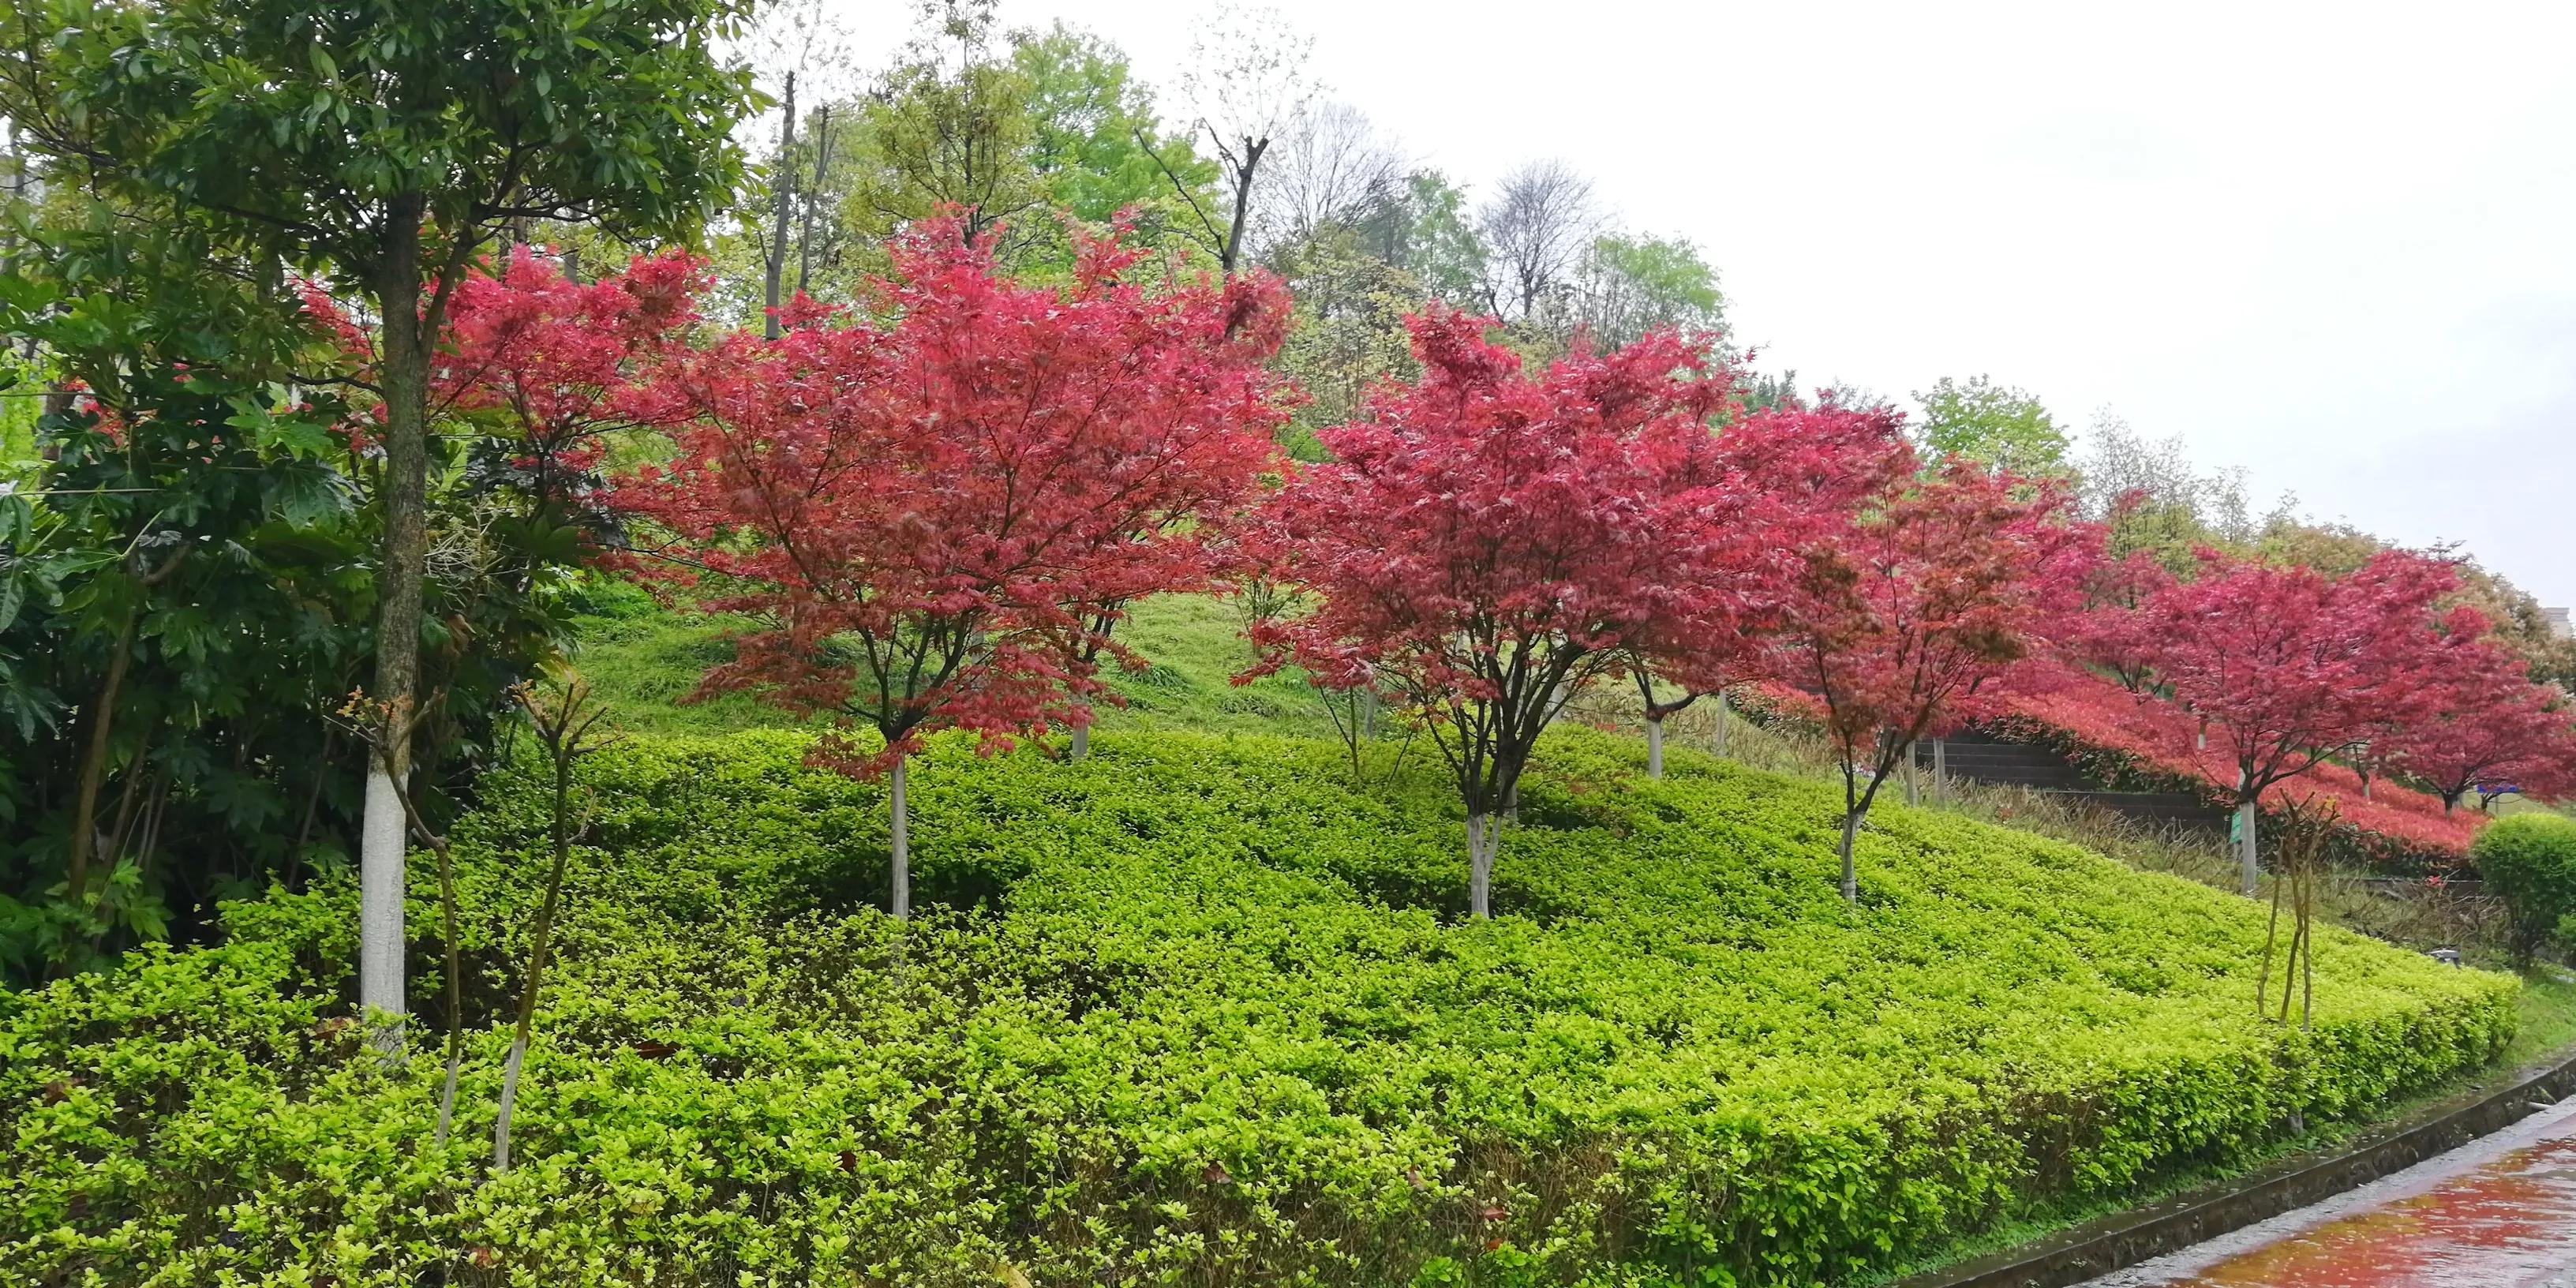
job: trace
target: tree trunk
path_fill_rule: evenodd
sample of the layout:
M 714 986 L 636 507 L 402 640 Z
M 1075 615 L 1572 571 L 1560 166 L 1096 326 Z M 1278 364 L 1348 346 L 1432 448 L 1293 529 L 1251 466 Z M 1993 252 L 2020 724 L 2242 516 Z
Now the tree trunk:
M 521 1069 L 529 1042 L 544 971 L 549 961 L 550 934 L 568 861 L 571 838 L 568 819 L 570 761 L 560 759 L 556 765 L 552 863 L 532 936 L 528 972 L 517 1010 L 513 1044 L 505 1065 L 494 1138 L 493 1171 L 504 1174 L 509 1168 L 510 1131 Z
M 88 881 L 88 869 L 96 843 L 96 816 L 111 741 L 114 708 L 130 665 L 132 643 L 140 606 L 127 610 L 95 708 L 90 714 L 90 736 L 81 765 L 68 859 L 66 897 L 80 907 Z
M 2276 882 L 2274 898 L 2272 902 L 2263 957 L 2258 974 L 2257 1017 L 2261 1018 L 2268 1015 L 2268 994 L 2269 970 L 2277 940 L 2278 925 L 2283 895 L 2283 891 Z
M 795 121 L 795 73 L 791 71 L 786 78 L 784 90 L 784 107 L 777 163 L 774 167 L 774 224 L 765 265 L 765 337 L 771 341 L 780 338 L 782 331 L 779 315 L 786 250 L 786 239 L 793 193 L 793 174 L 790 155 Z
M 508 1172 L 510 1164 L 510 1136 L 518 1084 L 525 1057 L 527 1039 L 524 1029 L 516 1034 L 505 1063 L 494 1136 L 493 1169 L 496 1174 Z
M 1661 780 L 1664 776 L 1664 720 L 1650 716 L 1646 722 L 1647 752 L 1647 771 L 1650 779 Z
M 1221 256 L 1221 272 L 1229 278 L 1238 266 L 1248 217 L 1257 167 L 1269 141 L 1246 138 L 1243 142 L 1243 160 L 1236 173 L 1234 213 Z
M 435 848 L 439 864 L 440 891 L 445 943 L 445 964 L 449 1011 L 446 1062 L 439 1115 L 434 1130 L 434 1147 L 443 1148 L 451 1126 L 461 1064 L 463 1022 L 461 990 L 461 959 L 459 919 L 456 905 L 452 853 L 443 842 Z
M 1086 722 L 1076 725 L 1072 732 L 1070 759 L 1077 762 L 1087 758 L 1089 745 L 1090 725 Z
M 387 258 L 375 287 L 385 339 L 382 356 L 384 545 L 377 575 L 379 606 L 373 699 L 398 713 L 399 729 L 383 757 L 370 766 L 361 829 L 359 999 L 362 1008 L 400 1018 L 407 1009 L 404 976 L 404 807 L 411 753 L 409 730 L 419 675 L 419 643 L 426 555 L 427 387 L 433 337 L 423 335 L 419 315 L 421 283 L 419 243 L 424 205 L 419 197 L 396 198 L 387 234 Z M 398 1023 L 377 1033 L 379 1047 L 398 1052 L 403 1037 Z
M 1950 787 L 1946 767 L 1946 739 L 1934 739 L 1933 744 L 1933 766 L 1934 786 L 1936 801 L 1945 805 L 1948 803 Z
M 1857 905 L 1856 869 L 1854 855 L 1856 834 L 1865 810 L 1857 806 L 1848 807 L 1841 832 L 1840 845 L 1841 875 L 1840 892 L 1847 905 Z
M 1499 819 L 1487 814 L 1470 814 L 1465 822 L 1471 865 L 1471 916 L 1478 920 L 1490 919 L 1490 893 L 1491 879 L 1500 832 Z
M 1910 808 L 1920 806 L 1919 776 L 1917 761 L 1917 746 L 1909 744 L 1903 752 L 1905 803 Z
M 817 143 L 818 154 L 812 193 L 804 203 L 798 242 L 799 266 L 796 288 L 799 295 L 807 294 L 809 288 L 814 215 L 814 198 L 827 191 L 826 181 L 833 137 L 831 129 L 830 106 L 827 102 L 817 108 Z
M 2312 915 L 2313 890 L 2303 890 L 2301 897 L 2302 940 L 2307 944 L 2302 959 L 2302 1031 L 2312 1030 L 2313 1008 L 2313 943 L 2304 927 Z
M 907 757 L 897 759 L 890 776 L 891 895 L 890 900 L 892 915 L 899 920 L 908 920 L 911 900 L 908 854 Z
M 2237 841 L 2242 872 L 2242 888 L 2245 895 L 2252 897 L 2258 893 L 2259 863 L 2257 836 L 2257 807 L 2253 800 L 2247 799 L 2238 804 L 2237 815 L 2239 835 Z
M 1714 751 L 1717 756 L 1724 757 L 1728 755 L 1731 718 L 1731 703 L 1726 693 L 1720 693 L 1717 700 Z

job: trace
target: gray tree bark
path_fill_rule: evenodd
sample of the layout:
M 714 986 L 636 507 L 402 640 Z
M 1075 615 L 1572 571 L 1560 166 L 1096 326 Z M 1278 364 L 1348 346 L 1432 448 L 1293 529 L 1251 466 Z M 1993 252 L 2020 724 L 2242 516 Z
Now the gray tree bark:
M 816 139 L 818 154 L 814 178 L 814 193 L 817 197 L 828 191 L 827 181 L 833 140 L 829 102 L 817 108 Z M 798 243 L 799 261 L 796 289 L 799 294 L 809 293 L 814 214 L 814 199 L 810 197 L 803 205 Z
M 792 70 L 786 77 L 784 87 L 784 111 L 781 129 L 778 163 L 775 168 L 774 219 L 765 267 L 764 295 L 766 307 L 765 338 L 772 340 L 779 339 L 783 331 L 778 318 L 786 253 L 786 240 L 793 194 L 793 171 L 790 167 L 796 108 L 795 74 Z
M 1664 722 L 1660 719 L 1649 718 L 1646 722 L 1647 752 L 1647 771 L 1650 779 L 1661 780 L 1664 776 Z

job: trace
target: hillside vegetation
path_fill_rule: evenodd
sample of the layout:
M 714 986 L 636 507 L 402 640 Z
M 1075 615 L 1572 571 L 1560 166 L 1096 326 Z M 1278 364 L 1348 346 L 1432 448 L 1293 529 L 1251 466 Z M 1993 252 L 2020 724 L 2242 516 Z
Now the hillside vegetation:
M 2258 905 L 2022 833 L 1885 805 L 1860 845 L 1861 906 L 1836 897 L 1832 793 L 1680 751 L 1665 782 L 1644 780 L 1629 743 L 1578 729 L 1552 736 L 1503 848 L 1494 922 L 1470 924 L 1455 799 L 1421 766 L 1358 785 L 1330 742 L 1156 731 L 1103 734 L 1080 764 L 942 741 L 913 777 L 916 880 L 933 909 L 904 932 L 882 914 L 887 831 L 880 789 L 802 767 L 803 734 L 771 730 L 705 738 L 643 736 L 585 767 L 596 797 L 515 1129 L 516 1170 L 479 1178 L 545 826 L 544 791 L 528 763 L 486 777 L 484 807 L 458 827 L 471 1037 L 456 1138 L 435 1152 L 436 1042 L 389 1074 L 344 1023 L 355 895 L 343 886 L 230 906 L 221 946 L 138 954 L 125 966 L 0 1003 L 0 1284 L 119 1283 L 604 1283 L 1810 1283 L 1896 1263 L 2036 1203 L 2120 1193 L 2180 1169 L 2223 1163 L 2490 1059 L 2512 1035 L 2514 984 L 2328 930 L 2319 943 L 2315 1032 L 2258 1022 L 2250 995 L 2263 929 Z M 439 1014 L 435 900 L 414 898 L 415 982 L 424 1018 Z M 419 854 L 411 889 L 438 888 Z

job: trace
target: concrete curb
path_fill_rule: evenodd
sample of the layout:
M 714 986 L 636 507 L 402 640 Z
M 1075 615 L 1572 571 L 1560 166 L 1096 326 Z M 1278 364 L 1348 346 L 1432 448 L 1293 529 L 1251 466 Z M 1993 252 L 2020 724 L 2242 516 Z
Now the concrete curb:
M 2190 1246 L 2319 1201 L 2393 1173 L 2509 1125 L 2576 1091 L 2576 1048 L 2566 1049 L 2505 1079 L 2425 1107 L 2394 1122 L 2368 1129 L 2331 1153 L 2296 1153 L 2239 1178 L 2087 1223 L 2037 1241 L 1900 1281 L 1893 1288 L 2062 1288 Z

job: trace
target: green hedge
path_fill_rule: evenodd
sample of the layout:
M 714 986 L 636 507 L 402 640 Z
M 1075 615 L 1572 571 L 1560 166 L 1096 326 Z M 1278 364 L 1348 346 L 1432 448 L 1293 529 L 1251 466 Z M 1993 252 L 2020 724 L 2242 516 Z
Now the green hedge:
M 2504 817 L 2483 829 L 2471 846 L 2470 857 L 2488 890 L 2505 900 L 2512 921 L 2514 949 L 2526 960 L 2546 941 L 2558 933 L 2563 920 L 2576 914 L 2576 820 L 2555 813 L 2529 812 Z
M 914 773 L 916 873 L 940 905 L 904 934 L 875 910 L 886 863 L 881 792 L 801 768 L 796 734 L 638 742 L 588 765 L 599 794 L 504 1178 L 481 1178 L 513 971 L 542 835 L 541 796 L 523 770 L 486 779 L 486 805 L 460 829 L 472 1035 L 457 1142 L 434 1154 L 435 1038 L 399 1073 L 361 1053 L 346 1015 L 352 896 L 338 889 L 232 905 L 222 946 L 135 954 L 121 970 L 0 1001 L 0 1284 L 661 1284 L 1803 1284 L 1893 1263 L 2039 1199 L 2119 1194 L 2176 1168 L 2244 1158 L 2305 1120 L 2332 1121 L 2492 1058 L 2511 1031 L 2513 982 L 2321 930 L 2314 1033 L 2261 1023 L 2251 1013 L 2261 910 L 2195 884 L 2134 873 L 2069 845 L 1887 806 L 1860 845 L 1861 907 L 1836 899 L 1833 796 L 1676 749 L 1669 780 L 1644 781 L 1629 744 L 1578 730 L 1551 741 L 1503 848 L 1495 922 L 1466 924 L 1459 815 L 1430 775 L 1356 789 L 1330 744 L 1185 735 L 1104 735 L 1083 764 L 944 745 Z M 414 902 L 416 997 L 436 1029 L 436 906 Z

